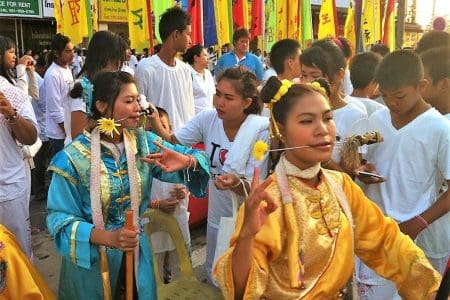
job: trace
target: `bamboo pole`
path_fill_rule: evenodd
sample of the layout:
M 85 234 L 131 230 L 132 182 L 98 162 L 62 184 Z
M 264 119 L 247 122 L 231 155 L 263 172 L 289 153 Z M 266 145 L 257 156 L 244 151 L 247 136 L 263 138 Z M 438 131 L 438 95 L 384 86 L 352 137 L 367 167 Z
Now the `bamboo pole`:
M 127 251 L 126 254 L 126 300 L 132 300 L 133 298 L 133 274 L 134 270 L 133 265 L 133 251 Z M 129 230 L 134 230 L 133 217 L 133 210 L 128 210 L 126 211 L 125 220 L 125 228 Z

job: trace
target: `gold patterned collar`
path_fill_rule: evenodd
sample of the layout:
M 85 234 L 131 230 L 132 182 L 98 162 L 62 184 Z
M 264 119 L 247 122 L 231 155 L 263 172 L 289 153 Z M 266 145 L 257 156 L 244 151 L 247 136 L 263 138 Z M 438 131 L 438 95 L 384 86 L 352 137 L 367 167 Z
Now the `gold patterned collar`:
M 284 166 L 286 173 L 286 175 L 295 176 L 304 179 L 311 179 L 318 175 L 321 169 L 321 166 L 319 162 L 313 166 L 307 169 L 303 170 L 302 170 L 290 162 L 289 161 L 286 157 L 284 153 L 283 153 L 280 159 L 280 164 L 281 162 Z

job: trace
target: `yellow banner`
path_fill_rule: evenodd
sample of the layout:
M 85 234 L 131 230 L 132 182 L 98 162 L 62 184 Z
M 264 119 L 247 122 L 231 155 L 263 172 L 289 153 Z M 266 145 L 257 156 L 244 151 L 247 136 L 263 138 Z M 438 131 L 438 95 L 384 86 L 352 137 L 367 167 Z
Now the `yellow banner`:
M 219 45 L 223 45 L 227 43 L 232 43 L 232 37 L 230 34 L 230 18 L 228 6 L 228 0 L 214 0 L 216 19 L 217 32 L 218 40 Z
M 127 4 L 127 0 L 99 0 L 99 21 L 104 22 L 111 22 L 124 23 L 128 22 Z M 144 2 L 146 1 L 141 0 Z
M 288 23 L 287 21 L 288 11 L 287 13 L 288 8 L 287 1 L 285 0 L 276 0 L 277 12 L 277 31 L 276 40 L 279 40 L 284 39 L 288 37 L 288 31 L 287 27 Z
M 294 39 L 295 40 L 300 41 L 300 33 L 299 16 L 300 8 L 299 10 L 300 2 L 295 0 L 291 0 L 289 1 L 288 2 L 288 24 L 287 28 L 288 32 L 288 38 Z
M 129 36 L 131 43 L 131 48 L 136 49 L 150 48 L 149 27 L 147 15 L 147 8 L 146 1 L 136 0 L 130 0 L 128 3 L 128 18 Z
M 85 1 L 75 0 L 64 1 L 62 13 L 63 12 L 64 17 L 63 22 L 63 30 L 64 34 L 70 38 L 73 45 L 77 45 L 81 43 L 83 38 L 88 36 L 88 32 L 86 10 Z
M 355 21 L 355 17 L 354 10 L 352 4 L 349 5 L 347 12 L 347 16 L 345 22 L 344 33 L 344 37 L 348 39 L 348 40 L 352 46 L 353 49 L 356 49 L 356 34 Z
M 380 11 L 381 9 L 379 0 L 363 0 L 362 26 L 362 34 L 364 49 L 367 50 L 369 46 L 380 41 L 381 39 L 381 16 Z
M 337 20 L 335 20 L 335 9 L 333 0 L 323 0 L 322 3 L 319 15 L 318 38 L 320 39 L 328 37 L 336 37 L 336 25 Z
M 94 33 L 99 31 L 98 24 L 98 1 L 96 0 L 94 0 L 91 7 L 92 9 L 93 25 L 92 29 Z
M 54 15 L 56 20 L 57 26 L 57 33 L 59 33 L 63 34 L 63 25 L 64 27 L 63 20 L 62 9 L 62 5 L 60 0 L 55 0 L 54 3 Z

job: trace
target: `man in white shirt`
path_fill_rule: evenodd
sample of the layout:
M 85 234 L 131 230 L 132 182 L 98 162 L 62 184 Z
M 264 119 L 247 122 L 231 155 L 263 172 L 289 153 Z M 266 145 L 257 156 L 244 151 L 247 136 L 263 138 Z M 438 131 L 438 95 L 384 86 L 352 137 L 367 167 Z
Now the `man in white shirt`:
M 73 50 L 73 46 L 69 38 L 58 33 L 52 40 L 52 51 L 55 52 L 56 58 L 50 66 L 45 74 L 41 98 L 43 98 L 46 104 L 46 134 L 49 139 L 50 145 L 50 157 L 52 157 L 64 147 L 64 141 L 66 134 L 64 128 L 64 103 L 67 99 L 69 92 L 73 86 L 74 80 L 69 65 L 73 61 L 74 55 Z
M 191 31 L 190 18 L 183 10 L 177 7 L 174 7 L 167 10 L 161 17 L 159 25 L 160 36 L 163 42 L 160 50 L 157 54 L 140 61 L 136 70 L 135 76 L 137 83 L 139 93 L 144 94 L 153 104 L 166 110 L 172 123 L 174 131 L 180 128 L 195 115 L 195 109 L 191 71 L 188 65 L 184 63 L 176 57 L 177 53 L 184 53 L 190 44 L 190 35 Z

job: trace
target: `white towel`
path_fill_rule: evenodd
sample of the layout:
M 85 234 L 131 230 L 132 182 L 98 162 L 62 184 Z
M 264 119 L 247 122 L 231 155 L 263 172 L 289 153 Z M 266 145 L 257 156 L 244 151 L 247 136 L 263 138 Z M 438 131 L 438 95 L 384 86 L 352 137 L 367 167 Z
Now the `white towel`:
M 269 130 L 269 119 L 260 115 L 249 114 L 243 123 L 242 123 L 231 148 L 228 153 L 222 170 L 227 173 L 233 173 L 241 177 L 245 177 L 247 164 L 253 152 L 253 146 L 260 137 L 262 132 Z

